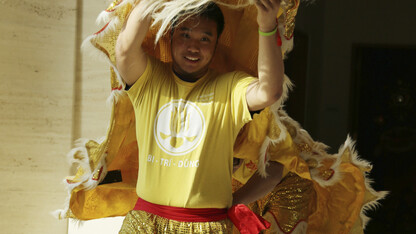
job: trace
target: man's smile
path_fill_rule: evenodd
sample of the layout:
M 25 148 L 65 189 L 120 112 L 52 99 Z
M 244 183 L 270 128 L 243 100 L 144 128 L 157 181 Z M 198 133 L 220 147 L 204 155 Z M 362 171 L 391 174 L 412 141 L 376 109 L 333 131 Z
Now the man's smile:
M 185 56 L 184 58 L 192 62 L 196 62 L 200 60 L 200 58 L 199 57 L 189 56 Z

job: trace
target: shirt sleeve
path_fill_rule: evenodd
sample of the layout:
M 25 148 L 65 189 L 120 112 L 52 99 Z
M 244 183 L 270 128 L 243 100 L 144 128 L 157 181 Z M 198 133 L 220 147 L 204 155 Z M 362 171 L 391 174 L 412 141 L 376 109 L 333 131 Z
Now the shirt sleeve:
M 257 79 L 246 73 L 242 72 L 234 72 L 233 82 L 231 95 L 232 101 L 232 117 L 235 125 L 239 130 L 245 124 L 251 120 L 251 117 L 246 99 L 246 94 L 248 86 Z
M 138 79 L 130 88 L 127 92 L 128 95 L 133 105 L 137 104 L 138 100 L 139 100 L 141 95 L 143 95 L 143 91 L 146 89 L 146 85 L 148 85 L 150 81 L 150 77 L 152 77 L 154 72 L 153 72 L 157 66 L 155 59 L 154 59 L 149 56 L 147 56 L 147 64 L 144 72 Z

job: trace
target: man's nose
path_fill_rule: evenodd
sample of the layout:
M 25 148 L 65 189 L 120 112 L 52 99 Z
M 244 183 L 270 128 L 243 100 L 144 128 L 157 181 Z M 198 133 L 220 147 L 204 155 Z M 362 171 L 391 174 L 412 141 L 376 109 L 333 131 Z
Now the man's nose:
M 189 52 L 193 52 L 194 53 L 199 52 L 200 48 L 199 45 L 199 41 L 197 40 L 191 40 L 188 45 L 188 50 Z

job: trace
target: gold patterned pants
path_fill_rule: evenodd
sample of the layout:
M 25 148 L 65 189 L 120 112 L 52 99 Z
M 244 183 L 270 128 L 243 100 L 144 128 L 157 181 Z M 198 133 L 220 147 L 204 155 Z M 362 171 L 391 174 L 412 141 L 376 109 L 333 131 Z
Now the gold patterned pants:
M 156 233 L 169 233 L 167 234 L 176 233 L 182 234 L 195 233 L 218 233 L 220 234 L 231 233 L 232 227 L 231 221 L 227 219 L 219 221 L 211 222 L 183 222 L 172 220 L 155 215 L 144 211 L 132 210 L 127 214 L 119 233 L 122 234 L 126 234 L 147 233 L 151 234 Z

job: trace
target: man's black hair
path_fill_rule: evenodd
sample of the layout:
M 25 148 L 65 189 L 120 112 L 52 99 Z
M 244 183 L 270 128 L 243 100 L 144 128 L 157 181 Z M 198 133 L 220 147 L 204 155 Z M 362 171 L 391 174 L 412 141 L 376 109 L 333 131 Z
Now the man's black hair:
M 225 22 L 224 21 L 224 17 L 222 12 L 218 5 L 213 2 L 210 2 L 203 6 L 204 9 L 198 14 L 199 17 L 207 19 L 212 20 L 217 23 L 217 38 L 219 38 L 223 31 Z M 171 35 L 173 35 L 174 30 L 178 23 L 178 17 L 175 17 L 172 24 L 171 31 Z M 186 13 L 182 14 L 180 15 L 186 15 Z

